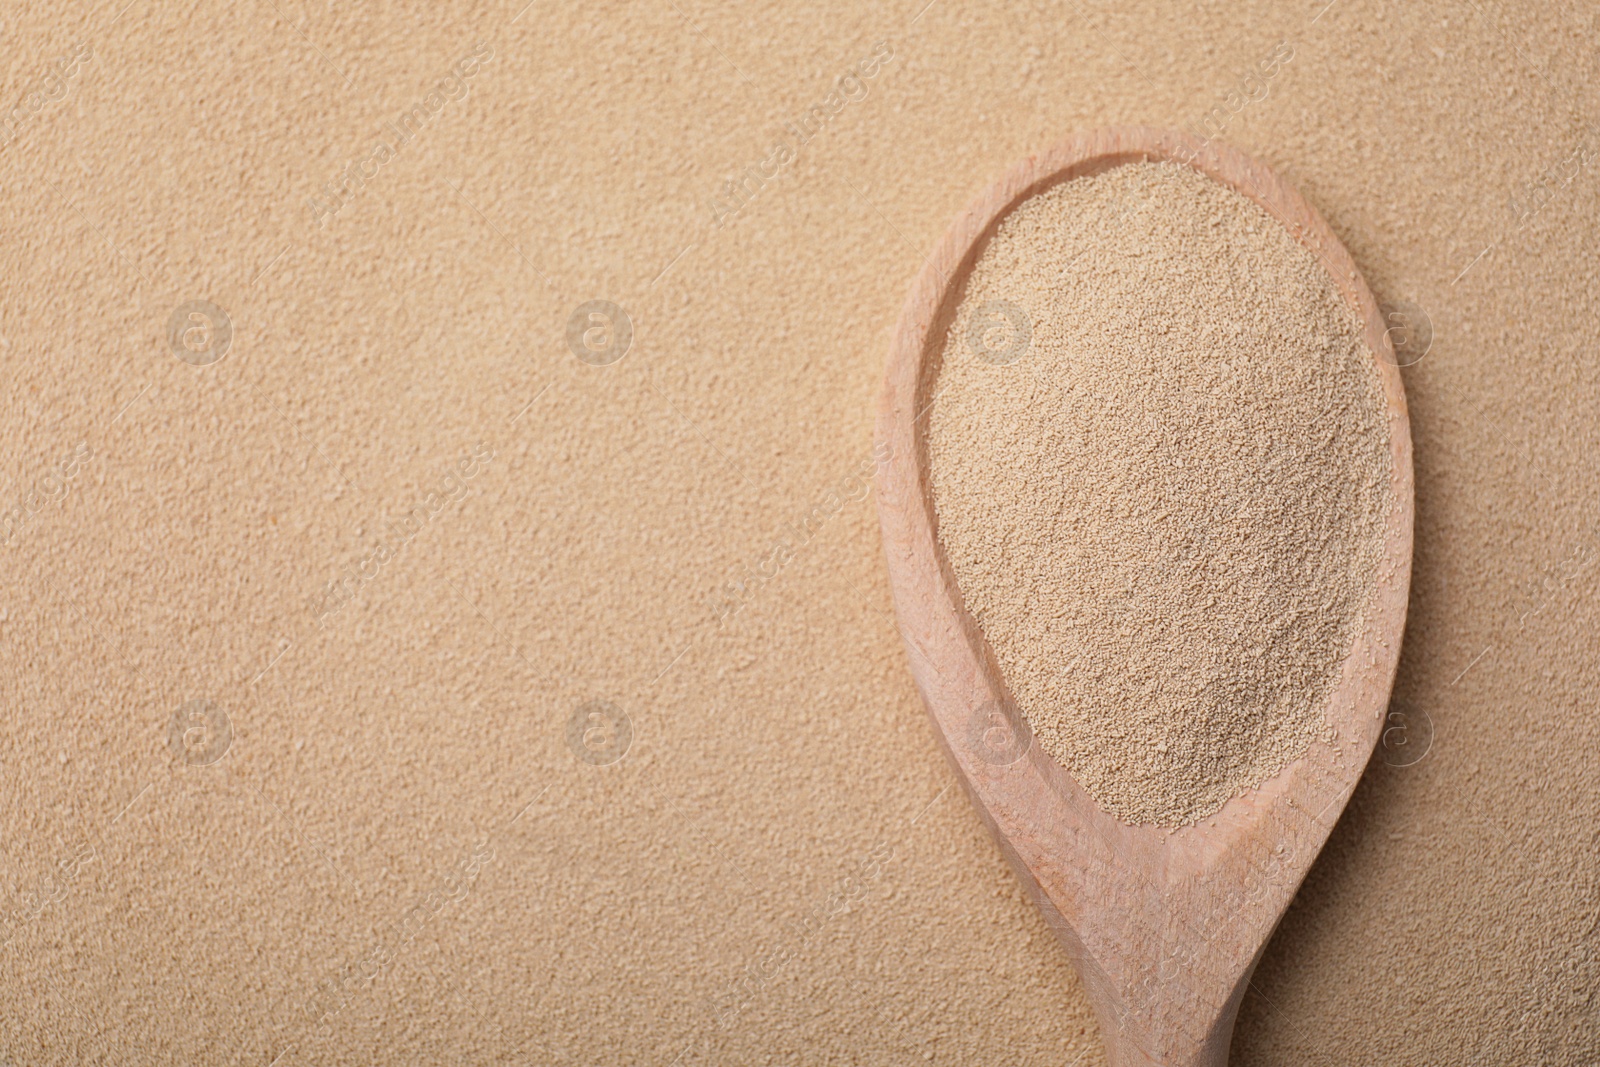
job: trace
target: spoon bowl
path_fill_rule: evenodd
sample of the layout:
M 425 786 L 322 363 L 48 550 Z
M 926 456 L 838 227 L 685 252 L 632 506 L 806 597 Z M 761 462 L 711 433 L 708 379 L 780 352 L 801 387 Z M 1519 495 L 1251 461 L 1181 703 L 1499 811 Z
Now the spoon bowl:
M 1115 127 L 1079 135 L 1014 167 L 967 207 L 935 248 L 911 291 L 895 330 L 878 417 L 877 439 L 888 457 L 877 478 L 878 509 L 897 615 L 913 674 L 946 752 L 979 812 L 1072 959 L 1097 1016 L 1112 1067 L 1217 1067 L 1226 1063 L 1236 1013 L 1263 949 L 1356 785 L 1380 736 L 1400 648 L 1409 587 L 1413 516 L 1411 441 L 1403 388 L 1383 316 L 1346 250 L 1315 210 L 1269 169 L 1235 150 L 1173 131 Z M 1070 774 L 1036 743 L 962 597 L 939 541 L 926 445 L 927 419 L 936 395 L 943 345 L 973 267 L 1007 212 L 1057 183 L 1140 160 L 1181 162 L 1238 191 L 1277 218 L 1297 241 L 1314 252 L 1361 319 L 1387 402 L 1393 502 L 1363 616 L 1325 711 L 1331 735 L 1256 789 L 1231 799 L 1215 814 L 1182 829 L 1126 824 L 1102 810 Z

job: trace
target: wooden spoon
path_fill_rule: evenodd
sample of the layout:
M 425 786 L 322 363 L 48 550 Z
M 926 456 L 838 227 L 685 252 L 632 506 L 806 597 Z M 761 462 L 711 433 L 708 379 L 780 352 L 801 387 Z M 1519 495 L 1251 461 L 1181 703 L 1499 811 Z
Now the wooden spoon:
M 1264 166 L 1231 149 L 1172 131 L 1120 127 L 1084 134 L 1016 166 L 968 207 L 937 246 L 911 292 L 895 331 L 879 413 L 878 438 L 889 454 L 878 480 L 878 507 L 898 619 L 915 679 L 948 754 L 984 820 L 1069 953 L 1096 1012 L 1112 1067 L 1225 1065 L 1235 1017 L 1263 948 L 1353 790 L 1380 734 L 1400 648 L 1409 584 L 1413 511 L 1411 441 L 1402 384 L 1383 317 L 1344 247 L 1301 196 Z M 1326 711 L 1333 735 L 1256 790 L 1230 800 L 1215 816 L 1180 830 L 1126 824 L 1106 813 L 1032 738 L 962 597 L 939 543 L 924 437 L 946 336 L 972 267 L 1006 212 L 1056 183 L 1138 160 L 1178 160 L 1237 190 L 1278 218 L 1295 238 L 1316 253 L 1363 320 L 1388 402 L 1394 506 L 1384 534 L 1384 549 L 1363 618 Z

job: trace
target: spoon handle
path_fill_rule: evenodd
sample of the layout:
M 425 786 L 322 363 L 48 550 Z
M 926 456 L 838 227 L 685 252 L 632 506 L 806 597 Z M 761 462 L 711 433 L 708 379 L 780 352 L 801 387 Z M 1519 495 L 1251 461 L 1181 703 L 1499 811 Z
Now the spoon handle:
M 1165 1051 L 1158 1053 L 1150 1051 L 1148 1037 L 1143 1041 L 1121 1023 L 1122 1016 L 1091 994 L 1101 1029 L 1108 1067 L 1227 1067 L 1234 1025 L 1246 981 L 1241 981 L 1237 992 L 1215 1018 L 1193 1018 L 1194 1027 L 1188 1033 L 1202 1032 L 1208 1035 L 1203 1040 L 1184 1037 L 1154 1044 L 1166 1044 Z
M 1118 1039 L 1107 1033 L 1105 1043 L 1107 1067 L 1227 1067 L 1231 1033 L 1231 1026 L 1229 1032 L 1203 1046 L 1164 1058 L 1153 1057 L 1130 1039 Z

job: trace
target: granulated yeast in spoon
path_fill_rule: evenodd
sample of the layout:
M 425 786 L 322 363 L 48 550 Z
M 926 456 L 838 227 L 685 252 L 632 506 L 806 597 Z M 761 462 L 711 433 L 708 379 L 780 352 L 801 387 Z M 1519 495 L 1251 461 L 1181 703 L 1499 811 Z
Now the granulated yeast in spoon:
M 1108 811 L 1129 822 L 1179 826 L 1195 822 L 1280 771 L 1328 731 L 1323 711 L 1360 622 L 1390 501 L 1388 434 L 1381 386 L 1357 318 L 1316 258 L 1264 210 L 1225 186 L 1179 163 L 1136 163 L 1066 182 L 1027 200 L 1006 217 L 978 260 L 947 340 L 927 438 L 940 538 L 963 596 L 1040 744 Z

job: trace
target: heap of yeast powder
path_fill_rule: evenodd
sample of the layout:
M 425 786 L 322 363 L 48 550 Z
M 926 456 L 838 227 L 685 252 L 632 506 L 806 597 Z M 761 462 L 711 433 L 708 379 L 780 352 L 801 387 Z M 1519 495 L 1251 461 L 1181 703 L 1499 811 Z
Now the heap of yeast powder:
M 1195 822 L 1280 771 L 1328 731 L 1324 712 L 1369 594 L 1390 499 L 1388 437 L 1382 387 L 1355 315 L 1318 261 L 1267 212 L 1232 190 L 1179 163 L 1136 163 L 1062 183 L 1022 203 L 1005 218 L 978 261 L 948 337 L 929 427 L 931 474 L 940 536 L 962 593 L 1038 741 L 1106 810 L 1127 822 L 1179 826 Z

